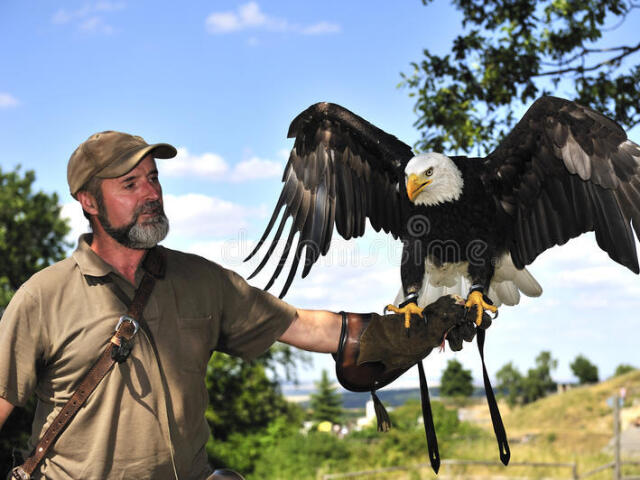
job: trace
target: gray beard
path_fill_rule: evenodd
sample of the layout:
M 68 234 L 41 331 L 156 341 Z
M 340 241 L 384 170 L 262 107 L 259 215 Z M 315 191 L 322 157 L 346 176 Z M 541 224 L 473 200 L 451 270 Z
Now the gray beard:
M 130 223 L 122 227 L 113 227 L 109 221 L 106 211 L 103 205 L 98 204 L 98 218 L 105 232 L 122 245 L 128 248 L 137 249 L 148 249 L 154 247 L 167 236 L 169 229 L 169 223 L 167 218 L 159 201 L 155 201 L 146 204 L 136 210 Z M 150 219 L 142 223 L 138 223 L 139 214 L 154 212 L 157 214 Z

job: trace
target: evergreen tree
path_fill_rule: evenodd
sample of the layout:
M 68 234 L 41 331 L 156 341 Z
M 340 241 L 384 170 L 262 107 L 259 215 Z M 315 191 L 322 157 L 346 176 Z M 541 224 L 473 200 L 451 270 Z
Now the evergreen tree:
M 598 370 L 597 366 L 591 363 L 587 358 L 582 355 L 578 355 L 570 365 L 570 367 L 573 373 L 578 379 L 580 384 L 585 384 L 596 383 L 599 381 Z
M 320 381 L 315 383 L 316 388 L 316 392 L 311 395 L 310 403 L 310 407 L 312 411 L 311 418 L 317 422 L 328 421 L 332 423 L 341 423 L 343 415 L 342 402 L 342 398 L 330 381 L 326 370 L 323 370 Z
M 472 378 L 471 371 L 464 369 L 461 363 L 454 359 L 453 360 L 449 360 L 447 366 L 443 372 L 441 380 L 440 392 L 442 396 L 457 397 L 469 397 L 473 392 Z

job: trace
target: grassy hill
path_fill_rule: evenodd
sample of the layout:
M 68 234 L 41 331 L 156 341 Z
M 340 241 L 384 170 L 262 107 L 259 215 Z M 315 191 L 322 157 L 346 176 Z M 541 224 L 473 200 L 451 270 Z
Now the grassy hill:
M 577 387 L 562 394 L 555 394 L 523 407 L 515 407 L 511 411 L 505 403 L 500 405 L 511 448 L 511 462 L 577 462 L 579 473 L 584 473 L 612 460 L 612 456 L 605 448 L 613 437 L 613 409 L 607 405 L 607 399 L 618 394 L 623 386 L 628 392 L 625 404 L 628 418 L 640 415 L 640 406 L 632 407 L 633 401 L 640 402 L 640 369 L 592 386 Z M 454 454 L 457 458 L 490 460 L 498 458 L 496 443 L 483 441 L 457 445 Z M 511 465 L 507 470 L 500 469 L 500 475 L 526 476 L 533 478 L 551 477 L 562 478 L 570 477 L 571 472 L 567 469 L 534 469 Z M 492 430 L 486 405 L 480 405 L 473 408 L 485 413 L 486 421 L 480 423 L 488 430 Z M 625 467 L 624 473 L 638 475 L 639 469 L 632 467 Z M 611 478 L 611 470 L 589 478 Z M 494 473 L 499 474 L 495 469 L 487 469 Z M 477 415 L 481 420 L 484 415 Z

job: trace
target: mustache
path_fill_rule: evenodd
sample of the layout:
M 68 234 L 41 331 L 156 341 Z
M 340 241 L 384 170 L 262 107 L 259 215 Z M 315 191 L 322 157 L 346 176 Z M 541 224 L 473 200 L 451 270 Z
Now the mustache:
M 142 214 L 155 214 L 164 215 L 163 205 L 160 201 L 156 200 L 157 201 L 151 201 L 139 207 L 135 212 L 135 216 L 137 217 Z

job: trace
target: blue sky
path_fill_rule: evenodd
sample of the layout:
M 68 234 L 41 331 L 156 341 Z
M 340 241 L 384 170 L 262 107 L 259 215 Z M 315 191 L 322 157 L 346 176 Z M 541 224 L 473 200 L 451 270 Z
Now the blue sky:
M 66 162 L 73 149 L 93 132 L 111 129 L 139 134 L 150 142 L 170 142 L 180 149 L 179 159 L 159 163 L 172 230 L 165 244 L 170 247 L 196 252 L 246 274 L 252 270 L 241 261 L 264 229 L 280 191 L 280 178 L 292 141 L 285 138 L 289 123 L 302 109 L 320 100 L 340 103 L 411 145 L 418 139 L 409 91 L 397 88 L 401 72 L 411 72 L 410 62 L 420 60 L 423 47 L 444 54 L 459 31 L 459 15 L 447 2 L 437 1 L 425 8 L 419 0 L 397 2 L 364 0 L 309 2 L 194 1 L 187 3 L 160 1 L 87 1 L 0 2 L 0 165 L 4 171 L 18 165 L 36 171 L 38 188 L 58 194 L 74 227 L 73 238 L 87 228 L 78 206 L 67 193 Z M 600 367 L 601 376 L 609 376 L 620 362 L 640 365 L 634 334 L 640 302 L 640 280 L 597 249 L 590 235 L 544 254 L 529 268 L 546 291 L 540 299 L 525 299 L 519 307 L 505 307 L 487 336 L 487 359 L 491 375 L 509 360 L 525 371 L 541 350 L 550 350 L 560 363 L 555 378 L 571 379 L 569 363 L 581 352 Z M 330 255 L 316 266 L 308 278 L 296 280 L 286 299 L 298 307 L 377 312 L 395 297 L 399 284 L 400 244 L 374 231 L 357 242 L 334 241 Z M 437 381 L 448 358 L 459 358 L 481 380 L 481 371 L 475 345 L 467 345 L 460 354 L 434 352 L 426 361 L 428 376 Z M 301 370 L 303 379 L 318 379 L 320 368 L 333 368 L 328 355 L 313 355 L 314 368 Z M 613 36 L 636 38 L 630 25 L 608 35 Z M 269 276 L 259 276 L 253 284 L 263 286 Z M 418 374 L 409 372 L 404 380 L 414 382 Z M 637 130 L 630 137 L 640 142 Z

